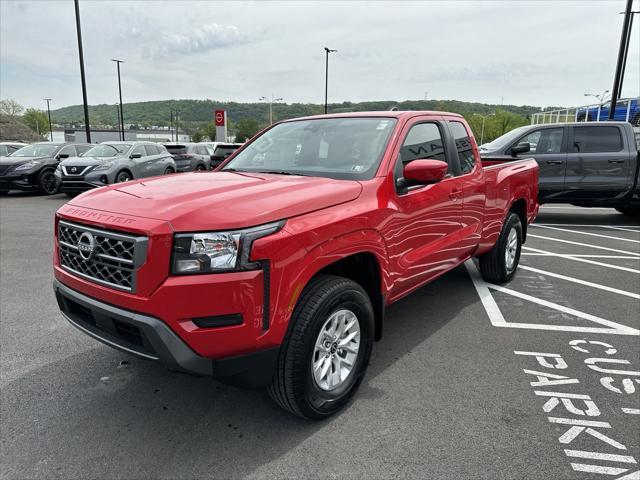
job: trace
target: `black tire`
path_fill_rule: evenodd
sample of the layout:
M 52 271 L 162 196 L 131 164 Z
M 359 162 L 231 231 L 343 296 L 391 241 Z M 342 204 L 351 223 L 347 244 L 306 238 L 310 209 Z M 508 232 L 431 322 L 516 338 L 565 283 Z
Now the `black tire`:
M 74 192 L 65 192 L 65 194 L 67 197 L 72 198 L 78 195 L 78 193 Z
M 345 406 L 355 393 L 363 378 L 369 362 L 374 336 L 374 314 L 370 299 L 361 286 L 349 279 L 327 275 L 320 275 L 313 279 L 303 292 L 294 310 L 286 337 L 281 347 L 275 374 L 269 389 L 270 396 L 279 406 L 295 415 L 308 419 L 321 419 L 331 416 Z M 327 391 L 319 388 L 311 369 L 317 337 L 331 314 L 343 309 L 348 309 L 356 315 L 360 328 L 360 345 L 350 373 L 336 389 Z
M 53 195 L 59 192 L 60 186 L 56 180 L 55 174 L 53 169 L 44 169 L 40 174 L 38 178 L 38 186 L 40 193 L 47 195 Z
M 118 172 L 115 178 L 114 184 L 115 183 L 120 183 L 132 180 L 133 178 L 131 174 L 127 171 L 125 170 L 121 170 L 123 171 Z
M 174 169 L 170 167 L 167 167 L 164 172 L 164 175 L 167 175 L 175 173 Z
M 507 216 L 498 240 L 494 246 L 490 251 L 479 258 L 480 273 L 485 280 L 494 283 L 505 283 L 511 280 L 515 274 L 518 265 L 522 247 L 523 233 L 522 225 L 519 216 L 510 211 Z M 515 230 L 516 239 L 515 256 L 514 261 L 508 266 L 506 257 L 510 234 L 512 230 Z
M 206 169 L 205 165 L 204 164 L 201 164 L 197 165 L 195 170 L 198 171 L 205 171 Z
M 640 216 L 640 207 L 634 207 L 628 206 L 626 207 L 617 207 L 616 210 L 626 216 L 632 217 L 636 217 Z

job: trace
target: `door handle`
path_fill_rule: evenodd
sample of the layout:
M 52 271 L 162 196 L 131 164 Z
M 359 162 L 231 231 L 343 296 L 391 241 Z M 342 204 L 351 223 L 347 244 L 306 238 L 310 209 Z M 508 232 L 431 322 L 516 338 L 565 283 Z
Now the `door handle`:
M 623 159 L 609 159 L 608 162 L 611 163 L 624 163 L 625 160 Z
M 456 190 L 451 192 L 450 192 L 449 196 L 451 200 L 455 201 L 460 197 L 462 196 L 462 191 L 460 190 Z
M 561 160 L 546 160 L 545 163 L 551 165 L 558 165 L 563 163 L 563 161 Z

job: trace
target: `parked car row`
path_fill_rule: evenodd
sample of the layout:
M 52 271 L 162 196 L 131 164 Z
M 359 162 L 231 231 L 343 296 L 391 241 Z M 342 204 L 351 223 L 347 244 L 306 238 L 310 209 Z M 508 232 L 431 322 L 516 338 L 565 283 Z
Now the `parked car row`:
M 29 145 L 16 143 L 0 143 L 0 195 L 12 190 L 35 191 L 49 195 L 63 192 L 71 196 L 83 191 L 107 185 L 136 179 L 180 172 L 208 170 L 215 168 L 241 145 L 238 144 L 216 142 L 188 143 L 173 143 L 159 144 L 151 142 L 110 141 L 97 144 L 85 144 L 40 142 Z

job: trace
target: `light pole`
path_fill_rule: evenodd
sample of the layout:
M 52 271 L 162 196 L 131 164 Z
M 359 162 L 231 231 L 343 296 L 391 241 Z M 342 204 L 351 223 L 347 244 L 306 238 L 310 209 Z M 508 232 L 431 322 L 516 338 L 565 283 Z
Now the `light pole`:
M 117 59 L 112 59 L 110 60 L 116 62 L 117 66 L 118 82 L 119 92 L 120 114 L 121 136 L 121 140 L 125 140 L 124 124 L 123 115 L 122 93 L 121 86 L 120 63 L 125 63 L 121 60 Z
M 81 81 L 83 97 L 83 104 L 85 124 L 86 139 L 87 143 L 91 143 L 90 129 L 88 108 L 86 86 L 84 66 L 82 39 L 80 20 L 79 4 L 78 0 L 74 0 L 75 9 L 76 25 L 78 43 L 79 61 L 80 65 Z
M 337 50 L 331 49 L 324 47 L 324 49 L 326 53 L 325 76 L 325 98 L 324 113 L 327 114 L 328 112 L 328 64 L 329 54 L 332 53 L 337 52 Z
M 482 119 L 481 135 L 480 144 L 481 146 L 483 143 L 484 134 L 485 126 L 485 122 L 488 117 L 495 115 L 494 113 L 487 115 L 481 115 L 477 113 L 472 114 L 481 117 Z
M 601 95 L 586 93 L 583 95 L 586 97 L 593 97 L 597 99 L 598 101 L 597 121 L 601 120 L 600 119 L 600 115 L 603 103 L 606 101 L 607 94 L 609 94 L 609 90 L 605 90 Z M 586 121 L 588 121 L 588 114 L 587 112 L 587 117 L 585 117 Z
M 50 98 L 44 98 L 43 101 L 44 99 L 47 103 L 47 109 L 49 125 L 50 137 L 50 141 L 53 142 L 52 127 L 50 111 L 50 101 L 52 101 L 52 99 Z
M 269 124 L 271 125 L 273 122 L 273 104 L 274 102 L 283 101 L 283 98 L 274 98 L 274 94 L 271 94 L 270 100 L 269 98 L 264 96 L 259 99 L 259 101 L 262 101 L 269 102 Z

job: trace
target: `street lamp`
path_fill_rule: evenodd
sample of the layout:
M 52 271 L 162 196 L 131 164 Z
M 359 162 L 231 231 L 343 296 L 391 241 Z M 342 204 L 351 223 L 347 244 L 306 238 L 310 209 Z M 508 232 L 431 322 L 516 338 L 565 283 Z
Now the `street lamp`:
M 472 114 L 481 117 L 482 119 L 481 135 L 480 144 L 481 146 L 483 143 L 484 134 L 485 126 L 485 122 L 488 117 L 496 115 L 494 114 L 496 113 L 492 113 L 488 115 L 483 115 L 476 113 Z
M 273 104 L 274 102 L 283 101 L 283 98 L 274 98 L 273 94 L 272 94 L 270 100 L 269 98 L 264 96 L 260 97 L 259 101 L 262 101 L 269 102 L 269 120 L 270 126 L 273 122 Z
M 598 121 L 600 120 L 600 115 L 602 107 L 610 91 L 609 90 L 605 90 L 601 95 L 586 93 L 583 95 L 586 97 L 593 97 L 597 99 L 598 101 L 597 122 Z M 586 118 L 584 119 L 588 120 L 588 112 Z
M 121 84 L 120 67 L 120 63 L 125 63 L 121 60 L 117 59 L 112 59 L 110 60 L 116 62 L 117 66 L 118 82 L 119 91 L 120 113 L 121 136 L 121 140 L 125 140 L 124 124 L 123 117 L 123 112 L 122 95 Z
M 337 50 L 331 49 L 324 47 L 326 54 L 325 77 L 325 98 L 324 113 L 327 114 L 328 112 L 328 64 L 329 54 L 332 53 L 337 52 Z
M 50 98 L 44 98 L 43 101 L 44 99 L 47 103 L 47 109 L 49 125 L 50 135 L 50 141 L 53 142 L 52 127 L 50 111 L 50 101 L 52 101 L 52 99 Z
M 80 20 L 79 4 L 78 0 L 74 0 L 75 9 L 76 25 L 78 44 L 79 59 L 83 100 L 83 106 L 85 123 L 86 141 L 87 143 L 91 143 L 90 129 L 88 108 L 86 86 L 83 55 L 82 38 Z

